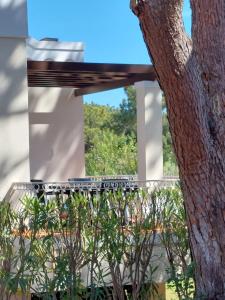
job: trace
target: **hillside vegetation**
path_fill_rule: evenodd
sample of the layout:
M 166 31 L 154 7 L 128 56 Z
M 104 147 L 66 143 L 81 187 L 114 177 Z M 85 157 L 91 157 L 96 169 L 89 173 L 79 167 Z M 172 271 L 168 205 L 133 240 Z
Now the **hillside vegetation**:
M 87 175 L 116 175 L 137 174 L 137 132 L 136 103 L 136 95 L 133 87 L 125 88 L 126 98 L 123 99 L 119 107 L 117 108 L 107 105 L 98 105 L 94 103 L 84 105 L 84 109 L 85 127 L 84 131 L 85 137 L 85 149 L 86 171 Z M 163 144 L 164 174 L 167 175 L 177 175 L 177 169 L 175 157 L 172 148 L 171 136 L 170 136 L 166 110 L 163 101 L 162 105 L 163 125 Z

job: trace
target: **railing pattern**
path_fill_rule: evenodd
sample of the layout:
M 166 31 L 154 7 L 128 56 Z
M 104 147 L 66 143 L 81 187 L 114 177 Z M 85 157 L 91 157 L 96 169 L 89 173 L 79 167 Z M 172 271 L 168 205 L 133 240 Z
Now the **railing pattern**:
M 39 197 L 43 194 L 46 199 L 61 195 L 65 198 L 75 193 L 85 193 L 86 196 L 91 196 L 96 195 L 103 192 L 115 192 L 121 190 L 125 192 L 129 192 L 138 191 L 144 190 L 149 192 L 158 189 L 165 187 L 170 187 L 175 186 L 178 181 L 178 178 L 166 178 L 162 180 L 141 181 L 135 180 L 131 177 L 125 176 L 110 178 L 107 176 L 105 177 L 88 177 L 84 179 L 80 180 L 79 179 L 63 182 L 21 182 L 13 183 L 10 189 L 6 195 L 4 201 L 11 203 L 12 208 L 17 209 L 21 206 L 21 199 L 25 196 L 32 196 Z

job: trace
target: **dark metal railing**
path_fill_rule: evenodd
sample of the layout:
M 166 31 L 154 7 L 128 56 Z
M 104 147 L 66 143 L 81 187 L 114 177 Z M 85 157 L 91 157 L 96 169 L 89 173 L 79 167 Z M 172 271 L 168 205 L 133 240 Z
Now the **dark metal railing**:
M 11 187 L 5 197 L 4 201 L 10 202 L 13 208 L 18 209 L 22 205 L 20 200 L 27 196 L 32 197 L 36 197 L 40 198 L 42 195 L 42 199 L 48 199 L 56 196 L 60 196 L 64 198 L 70 196 L 75 194 L 73 193 L 83 193 L 88 196 L 96 195 L 100 193 L 107 192 L 115 192 L 121 190 L 125 192 L 129 192 L 145 190 L 145 191 L 150 192 L 154 190 L 162 188 L 175 186 L 178 181 L 178 178 L 166 178 L 162 180 L 139 181 L 127 176 L 123 176 L 111 178 L 108 176 L 102 177 L 88 177 L 84 179 L 75 178 L 65 182 L 42 182 L 38 181 L 26 182 L 21 182 L 13 183 Z

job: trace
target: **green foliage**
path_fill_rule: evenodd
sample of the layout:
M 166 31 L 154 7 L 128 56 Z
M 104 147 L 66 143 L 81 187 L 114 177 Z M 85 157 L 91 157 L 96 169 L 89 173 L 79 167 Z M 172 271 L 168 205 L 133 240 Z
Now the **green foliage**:
M 129 299 L 145 299 L 149 296 L 157 295 L 157 285 L 154 281 L 154 276 L 158 266 L 153 266 L 150 261 L 153 257 L 153 249 L 155 242 L 156 232 L 151 230 L 157 222 L 156 219 L 154 200 L 146 193 L 136 192 L 129 193 L 125 196 L 123 191 L 119 190 L 118 192 L 105 194 L 103 197 L 103 203 L 100 218 L 100 223 L 102 239 L 101 250 L 108 263 L 112 280 L 113 290 L 115 299 L 125 299 L 125 293 Z M 123 289 L 123 284 L 130 284 L 132 288 L 131 295 Z
M 108 130 L 100 132 L 93 137 L 92 142 L 95 146 L 90 151 L 86 153 L 86 171 L 88 175 L 107 175 L 130 174 L 135 174 L 137 167 L 137 161 L 136 157 L 137 153 L 136 146 L 134 139 L 129 136 L 121 135 L 119 136 Z
M 87 153 L 94 147 L 95 147 L 96 137 L 100 137 L 102 132 L 106 130 L 108 130 L 112 131 L 115 125 L 115 118 L 118 112 L 118 110 L 110 106 L 99 105 L 92 103 L 90 104 L 85 104 L 84 107 L 84 125 L 85 145 L 85 149 Z
M 118 109 L 112 107 L 93 104 L 85 104 L 84 108 L 85 122 L 85 139 L 86 161 L 86 171 L 87 175 L 105 175 L 128 174 L 137 174 L 137 161 L 136 138 L 136 106 L 135 93 L 133 88 L 130 87 L 125 89 L 127 98 L 122 101 L 122 103 Z
M 9 289 L 15 289 L 13 280 L 10 279 L 9 273 L 14 262 L 15 258 L 13 257 L 15 237 L 12 233 L 14 228 L 18 227 L 18 223 L 16 218 L 16 214 L 12 211 L 9 204 L 2 202 L 0 205 L 0 283 L 1 281 L 0 287 L 0 291 L 1 295 L 6 295 L 4 296 L 9 297 Z
M 164 170 L 164 174 L 167 175 L 178 175 L 178 169 L 176 161 L 176 158 L 173 149 L 172 141 L 170 133 L 169 126 L 166 109 L 165 110 L 164 108 L 162 117 L 163 129 L 163 152 Z
M 85 131 L 86 169 L 87 175 L 102 175 L 125 174 L 137 174 L 137 127 L 136 104 L 136 95 L 134 87 L 129 87 L 125 88 L 126 98 L 122 100 L 122 102 L 118 108 L 108 106 L 92 104 L 85 104 L 84 108 L 85 124 Z M 163 122 L 163 148 L 164 170 L 164 175 L 178 175 L 178 170 L 175 157 L 173 150 L 166 109 L 164 100 L 162 104 Z
M 136 101 L 136 93 L 135 89 L 131 86 L 124 89 L 126 96 L 127 97 L 123 99 L 121 104 L 120 105 L 116 115 L 115 116 L 115 121 L 114 130 L 119 134 L 123 134 L 131 136 L 136 138 L 137 134 L 137 122 Z
M 156 192 L 155 196 L 162 202 L 164 202 L 161 212 L 162 224 L 162 229 L 161 240 L 166 250 L 169 264 L 169 268 L 167 270 L 169 277 L 168 283 L 170 287 L 174 288 L 180 300 L 188 300 L 193 299 L 194 291 L 194 264 L 191 258 L 190 248 L 188 235 L 188 231 L 186 223 L 186 215 L 181 191 L 179 186 L 173 189 L 165 188 Z
M 100 192 L 95 195 L 91 195 L 85 191 L 78 193 L 72 193 L 67 197 L 60 195 L 50 199 L 44 205 L 36 198 L 25 197 L 22 201 L 23 209 L 19 211 L 12 211 L 9 204 L 4 202 L 0 203 L 0 292 L 8 297 L 20 290 L 24 296 L 29 290 L 46 299 L 56 299 L 56 291 L 61 291 L 64 299 L 114 299 L 121 300 L 130 299 L 134 300 L 145 299 L 151 295 L 155 297 L 157 293 L 157 285 L 154 278 L 159 270 L 159 263 L 162 259 L 160 252 L 155 253 L 154 248 L 161 240 L 162 254 L 166 252 L 169 265 L 167 271 L 169 278 L 169 286 L 174 288 L 180 300 L 188 300 L 193 299 L 194 289 L 194 264 L 191 259 L 186 223 L 185 211 L 179 186 L 175 187 L 151 190 L 141 189 L 130 191 L 119 190 L 111 192 Z M 132 293 L 123 287 L 128 284 L 132 285 Z

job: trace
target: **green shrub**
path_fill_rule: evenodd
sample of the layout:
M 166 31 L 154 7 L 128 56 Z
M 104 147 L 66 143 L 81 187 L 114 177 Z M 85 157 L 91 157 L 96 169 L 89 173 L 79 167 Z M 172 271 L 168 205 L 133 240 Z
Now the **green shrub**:
M 45 205 L 36 197 L 23 197 L 22 202 L 22 209 L 18 211 L 13 211 L 8 203 L 4 202 L 0 203 L 0 282 L 1 294 L 9 297 L 20 290 L 24 296 L 30 291 L 45 299 L 56 299 L 57 290 L 61 292 L 62 299 L 117 299 L 121 300 L 130 299 L 146 299 L 150 296 L 157 297 L 157 286 L 154 277 L 158 270 L 157 260 L 154 259 L 154 248 L 159 239 L 167 254 L 169 265 L 167 271 L 169 278 L 169 285 L 175 289 L 179 299 L 192 299 L 194 290 L 194 283 L 193 273 L 194 265 L 191 259 L 183 203 L 180 189 L 178 186 L 174 188 L 166 188 L 152 191 L 137 189 L 130 191 L 123 190 L 99 192 L 94 195 L 86 191 L 78 193 L 73 193 L 67 197 L 60 195 L 48 200 Z M 127 285 L 131 286 L 131 290 L 125 289 Z

